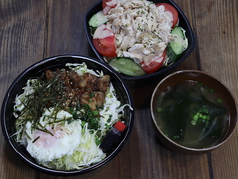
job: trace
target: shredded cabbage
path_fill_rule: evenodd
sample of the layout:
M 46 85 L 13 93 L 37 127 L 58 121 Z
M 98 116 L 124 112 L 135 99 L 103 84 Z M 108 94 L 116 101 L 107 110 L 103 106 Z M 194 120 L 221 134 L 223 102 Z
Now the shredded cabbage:
M 100 115 L 99 122 L 98 120 L 99 125 L 98 129 L 90 129 L 88 123 L 79 119 L 75 120 L 74 123 L 77 123 L 77 126 L 82 126 L 78 129 L 82 132 L 79 134 L 72 129 L 67 128 L 68 124 L 70 124 L 70 120 L 64 120 L 67 119 L 71 119 L 72 115 L 66 111 L 62 110 L 59 111 L 55 114 L 54 106 L 48 109 L 45 109 L 42 115 L 39 120 L 40 120 L 39 124 L 41 128 L 45 128 L 48 129 L 49 133 L 54 133 L 56 128 L 60 128 L 66 134 L 74 136 L 79 136 L 74 140 L 79 143 L 67 154 L 57 155 L 51 155 L 51 158 L 42 156 L 37 156 L 37 154 L 32 155 L 30 149 L 32 144 L 34 146 L 35 139 L 38 142 L 34 137 L 34 133 L 39 132 L 39 129 L 33 127 L 34 123 L 31 121 L 26 122 L 28 116 L 29 116 L 28 112 L 25 107 L 25 103 L 26 99 L 30 100 L 30 95 L 36 92 L 37 84 L 37 79 L 29 79 L 23 89 L 23 93 L 15 98 L 14 112 L 13 114 L 17 120 L 16 121 L 16 134 L 15 132 L 16 139 L 20 144 L 25 146 L 29 153 L 41 164 L 50 168 L 61 170 L 74 170 L 84 168 L 98 162 L 102 160 L 106 157 L 106 154 L 99 148 L 100 142 L 105 135 L 115 122 L 122 119 L 124 112 L 124 108 L 128 107 L 132 110 L 131 106 L 127 104 L 123 104 L 117 99 L 115 90 L 111 82 L 106 94 L 105 101 L 102 109 L 99 110 Z M 103 72 L 88 69 L 86 63 L 78 64 L 71 64 L 69 63 L 65 65 L 79 74 L 79 75 L 83 75 L 85 73 L 90 73 L 97 76 L 103 76 Z

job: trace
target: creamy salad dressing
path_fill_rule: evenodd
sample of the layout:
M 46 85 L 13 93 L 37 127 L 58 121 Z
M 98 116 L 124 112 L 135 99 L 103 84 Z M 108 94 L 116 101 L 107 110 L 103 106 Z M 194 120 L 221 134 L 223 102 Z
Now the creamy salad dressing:
M 94 39 L 103 39 L 114 35 L 111 31 L 107 30 L 103 30 L 108 28 L 107 27 L 106 25 L 102 25 L 98 27 L 98 30 L 96 30 L 93 36 Z
M 113 7 L 117 5 L 117 3 L 121 0 L 112 0 L 108 2 L 106 2 L 106 6 L 107 5 L 103 10 L 103 13 L 106 14 L 110 11 L 111 7 Z
M 117 5 L 117 3 L 121 0 L 112 0 L 108 2 L 105 3 L 109 6 L 113 6 Z

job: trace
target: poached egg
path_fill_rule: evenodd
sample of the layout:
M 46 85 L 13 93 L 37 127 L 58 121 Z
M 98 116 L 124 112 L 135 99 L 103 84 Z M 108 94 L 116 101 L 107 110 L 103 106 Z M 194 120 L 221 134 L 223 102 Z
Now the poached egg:
M 81 142 L 81 133 L 82 129 L 80 120 L 75 120 L 69 124 L 67 121 L 57 123 L 53 125 L 45 124 L 50 121 L 44 116 L 49 116 L 53 110 L 46 110 L 41 119 L 39 123 L 44 124 L 46 131 L 35 129 L 32 128 L 32 123 L 27 121 L 26 128 L 26 132 L 28 136 L 26 140 L 27 140 L 27 144 L 26 148 L 29 153 L 33 157 L 39 162 L 46 162 L 63 157 L 65 155 L 72 155 L 74 151 L 78 146 Z M 65 119 L 66 116 L 70 118 L 71 114 L 65 111 L 59 111 L 57 114 L 57 120 Z

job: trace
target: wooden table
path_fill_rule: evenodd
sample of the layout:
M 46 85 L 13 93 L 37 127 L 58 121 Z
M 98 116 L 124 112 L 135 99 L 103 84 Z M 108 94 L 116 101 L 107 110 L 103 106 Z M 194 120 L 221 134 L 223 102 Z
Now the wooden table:
M 17 75 L 30 65 L 44 58 L 62 54 L 76 54 L 96 57 L 90 47 L 87 41 L 82 23 L 84 14 L 98 0 L 0 0 L 0 101 L 2 101 L 6 91 Z M 133 130 L 130 137 L 125 146 L 117 156 L 107 165 L 97 171 L 79 176 L 69 177 L 70 178 L 81 178 L 126 179 L 179 178 L 188 179 L 192 178 L 207 179 L 231 179 L 238 178 L 238 144 L 237 140 L 238 136 L 238 131 L 236 130 L 233 136 L 221 147 L 207 154 L 196 156 L 192 156 L 175 153 L 166 148 L 158 139 L 152 129 L 152 124 L 150 118 L 149 102 L 153 89 L 162 77 L 159 77 L 153 81 L 150 81 L 142 85 L 135 83 L 128 84 L 135 103 L 135 120 Z M 196 43 L 195 48 L 191 55 L 174 70 L 187 69 L 198 69 L 209 73 L 222 80 L 232 92 L 238 101 L 238 71 L 237 73 L 238 63 L 237 53 L 238 45 L 238 15 L 237 11 L 238 5 L 238 0 L 176 0 L 176 2 L 188 18 L 194 31 Z M 66 178 L 62 177 L 53 176 L 36 171 L 17 158 L 6 144 L 6 143 L 1 133 L 0 138 L 0 179 L 47 179 Z

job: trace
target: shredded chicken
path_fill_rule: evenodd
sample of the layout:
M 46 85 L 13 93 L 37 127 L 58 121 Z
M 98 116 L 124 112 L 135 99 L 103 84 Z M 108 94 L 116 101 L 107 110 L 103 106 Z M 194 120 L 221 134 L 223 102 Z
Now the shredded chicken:
M 117 54 L 119 56 L 129 57 L 135 59 L 140 64 L 143 60 L 145 64 L 147 64 L 161 56 L 165 49 L 168 43 L 172 41 L 174 37 L 171 34 L 172 18 L 173 18 L 171 13 L 167 11 L 165 12 L 164 6 L 157 7 L 154 3 L 144 0 L 120 0 L 115 8 L 112 8 L 108 13 L 108 18 L 109 22 L 107 23 L 108 27 L 116 36 Z

